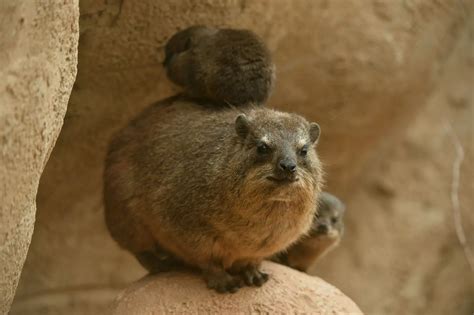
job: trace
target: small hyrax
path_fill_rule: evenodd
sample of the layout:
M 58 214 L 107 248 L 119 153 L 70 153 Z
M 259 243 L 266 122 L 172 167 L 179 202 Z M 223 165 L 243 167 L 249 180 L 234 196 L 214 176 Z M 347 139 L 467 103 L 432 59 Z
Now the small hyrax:
M 167 271 L 174 260 L 201 270 L 208 286 L 219 292 L 235 292 L 243 284 L 261 286 L 269 277 L 259 269 L 262 260 L 284 250 L 309 231 L 316 209 L 315 204 L 322 186 L 321 166 L 315 149 L 320 133 L 318 124 L 309 122 L 299 115 L 272 110 L 246 100 L 233 102 L 233 106 L 223 106 L 229 100 L 210 98 L 222 95 L 239 95 L 239 86 L 227 85 L 218 93 L 196 95 L 200 88 L 190 93 L 185 83 L 185 92 L 152 105 L 115 135 L 109 145 L 104 172 L 104 192 L 106 223 L 112 236 L 121 246 L 134 254 L 142 265 L 151 272 Z M 253 63 L 241 57 L 241 68 L 236 67 L 236 76 L 247 77 L 246 69 L 262 74 L 258 70 L 266 71 L 267 63 Z M 244 40 L 239 49 L 230 51 L 235 56 L 245 56 L 246 48 Z M 264 84 L 265 92 L 248 94 L 251 100 L 256 95 L 268 95 L 269 90 Z M 217 62 L 216 66 L 225 68 L 234 65 L 235 61 L 229 65 Z M 203 55 L 194 62 L 205 62 Z M 171 55 L 165 64 L 174 62 Z M 199 41 L 184 46 L 198 45 Z M 209 72 L 210 81 L 214 72 Z
M 326 192 L 322 192 L 318 200 L 318 210 L 313 219 L 313 223 L 308 234 L 303 236 L 300 240 L 291 246 L 285 251 L 274 256 L 271 260 L 281 263 L 298 270 L 306 272 L 319 259 L 338 245 L 343 234 L 344 228 L 343 218 L 345 210 L 345 205 L 335 196 Z
M 175 83 L 185 88 L 185 92 L 194 97 L 204 98 L 209 101 L 237 106 L 244 104 L 264 104 L 271 92 L 275 77 L 275 68 L 270 53 L 265 44 L 259 37 L 249 30 L 219 29 L 203 26 L 193 26 L 175 34 L 168 42 L 165 48 L 166 54 L 164 64 L 169 79 Z

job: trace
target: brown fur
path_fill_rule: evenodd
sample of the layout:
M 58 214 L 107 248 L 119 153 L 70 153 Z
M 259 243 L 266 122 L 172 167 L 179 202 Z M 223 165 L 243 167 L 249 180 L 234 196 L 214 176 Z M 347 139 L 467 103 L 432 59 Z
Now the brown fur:
M 303 235 L 301 239 L 285 251 L 274 256 L 271 260 L 284 264 L 301 271 L 307 272 L 310 267 L 314 265 L 316 261 L 333 249 L 338 245 L 343 234 L 344 228 L 343 217 L 345 210 L 344 204 L 336 197 L 326 192 L 321 192 L 318 202 L 318 210 L 313 219 L 313 223 L 309 231 L 308 235 Z
M 320 128 L 299 116 L 264 108 L 244 107 L 239 111 L 232 109 L 214 109 L 198 105 L 178 96 L 153 105 L 113 137 L 107 156 L 104 177 L 104 190 L 106 223 L 114 239 L 124 248 L 132 252 L 147 269 L 153 272 L 168 269 L 159 264 L 167 260 L 166 253 L 184 263 L 202 270 L 209 286 L 219 291 L 234 291 L 244 282 L 249 285 L 261 285 L 268 277 L 258 269 L 261 260 L 287 248 L 310 229 L 316 209 L 314 205 L 321 188 L 322 174 L 318 157 L 314 148 Z M 280 180 L 281 172 L 275 165 L 281 165 L 282 157 L 290 158 L 297 162 L 296 181 Z M 272 152 L 262 154 L 257 147 L 263 138 Z M 310 143 L 306 157 L 299 152 L 301 145 Z
M 175 34 L 168 42 L 165 49 L 166 55 L 164 63 L 169 79 L 175 83 L 185 88 L 186 93 L 192 96 L 216 103 L 227 104 L 238 106 L 252 104 L 264 104 L 271 92 L 275 76 L 275 67 L 272 62 L 270 53 L 264 43 L 256 34 L 247 30 L 219 29 L 203 26 L 192 26 Z

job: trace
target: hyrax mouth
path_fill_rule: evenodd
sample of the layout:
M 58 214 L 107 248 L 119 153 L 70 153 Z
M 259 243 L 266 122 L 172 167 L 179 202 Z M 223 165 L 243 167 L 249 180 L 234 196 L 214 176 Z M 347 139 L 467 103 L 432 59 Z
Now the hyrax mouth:
M 288 184 L 293 183 L 299 181 L 299 177 L 294 176 L 292 177 L 281 177 L 271 176 L 267 176 L 266 178 L 271 181 L 280 184 Z
M 316 234 L 317 235 L 320 237 L 322 237 L 330 239 L 337 238 L 339 236 L 339 232 L 336 230 L 332 228 L 330 230 L 326 231 L 317 231 Z

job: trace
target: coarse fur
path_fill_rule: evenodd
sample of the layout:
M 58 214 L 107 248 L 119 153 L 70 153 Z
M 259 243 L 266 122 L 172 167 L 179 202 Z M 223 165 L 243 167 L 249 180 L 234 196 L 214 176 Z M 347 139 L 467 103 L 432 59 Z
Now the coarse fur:
M 151 273 L 170 268 L 167 253 L 182 263 L 201 269 L 209 287 L 221 292 L 227 291 L 234 292 L 244 283 L 248 285 L 262 285 L 269 277 L 259 270 L 260 261 L 287 248 L 310 229 L 316 210 L 315 204 L 321 189 L 322 177 L 321 165 L 315 149 L 320 130 L 317 124 L 308 122 L 300 116 L 260 107 L 246 106 L 238 108 L 214 108 L 199 105 L 183 96 L 176 96 L 151 106 L 113 137 L 107 155 L 104 174 L 104 192 L 106 223 L 113 238 L 124 248 L 132 252 Z
M 183 87 L 188 95 L 198 98 L 203 98 L 216 104 L 238 106 L 253 104 L 257 105 L 262 104 L 267 100 L 272 90 L 275 78 L 275 67 L 272 61 L 270 53 L 264 42 L 255 34 L 249 30 L 221 29 L 203 26 L 193 26 L 174 34 L 167 43 L 165 49 L 165 59 L 163 63 L 167 71 L 168 78 L 175 83 Z
M 311 228 L 307 235 L 302 236 L 301 239 L 284 251 L 272 257 L 273 261 L 281 263 L 298 270 L 305 272 L 327 253 L 338 245 L 343 235 L 344 229 L 343 217 L 345 212 L 345 206 L 338 198 L 331 194 L 326 192 L 322 192 L 319 197 L 318 202 L 318 210 L 315 214 Z

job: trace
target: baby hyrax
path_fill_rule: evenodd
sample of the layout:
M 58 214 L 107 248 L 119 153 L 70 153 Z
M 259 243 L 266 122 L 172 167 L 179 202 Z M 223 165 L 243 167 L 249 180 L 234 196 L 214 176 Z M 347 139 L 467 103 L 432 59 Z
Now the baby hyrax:
M 315 204 L 321 188 L 322 172 L 315 146 L 320 134 L 320 127 L 315 123 L 310 123 L 300 116 L 259 107 L 242 107 L 238 109 L 212 109 L 178 96 L 153 105 L 114 136 L 107 154 L 104 177 L 104 191 L 106 222 L 111 235 L 121 246 L 134 254 L 143 266 L 151 272 L 160 271 L 161 267 L 174 259 L 201 270 L 209 288 L 222 292 L 235 292 L 243 284 L 261 286 L 269 277 L 259 269 L 261 261 L 287 248 L 310 229 L 316 209 Z
M 227 104 L 237 106 L 244 104 L 263 104 L 269 96 L 272 89 L 275 76 L 275 67 L 272 61 L 270 53 L 265 44 L 258 36 L 249 30 L 221 29 L 203 26 L 192 26 L 173 35 L 166 45 L 164 65 L 170 80 L 179 85 L 184 87 L 186 93 L 197 98 L 204 98 L 215 103 Z
M 344 228 L 343 218 L 345 210 L 345 206 L 338 198 L 331 194 L 326 192 L 322 192 L 319 197 L 318 202 L 319 206 L 318 211 L 314 216 L 312 225 L 308 235 L 303 236 L 298 242 L 293 245 L 286 251 L 275 256 L 272 260 L 282 263 L 298 270 L 306 272 L 316 261 L 332 249 L 338 245 L 343 234 Z

